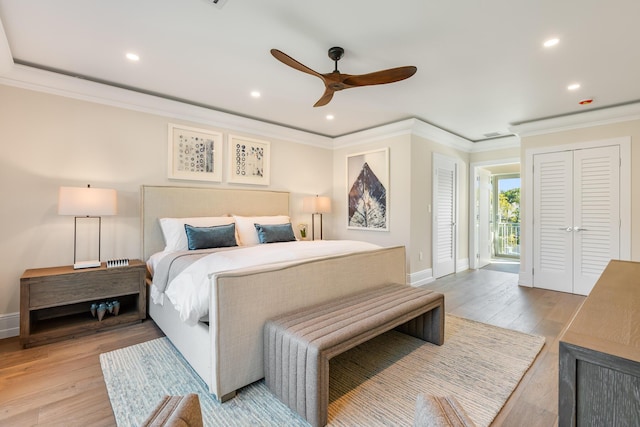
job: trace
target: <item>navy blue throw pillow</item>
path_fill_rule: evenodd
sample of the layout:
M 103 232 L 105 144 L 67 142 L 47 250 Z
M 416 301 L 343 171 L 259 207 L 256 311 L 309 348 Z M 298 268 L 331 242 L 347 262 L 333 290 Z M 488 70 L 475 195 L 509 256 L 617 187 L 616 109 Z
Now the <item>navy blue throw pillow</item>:
M 254 224 L 258 234 L 259 242 L 262 243 L 266 243 L 287 242 L 296 240 L 294 233 L 290 222 L 285 224 L 277 224 L 273 225 L 261 224 Z
M 203 227 L 196 227 L 186 224 L 185 227 L 188 243 L 188 249 L 190 250 L 237 246 L 235 234 L 235 223 L 219 226 Z

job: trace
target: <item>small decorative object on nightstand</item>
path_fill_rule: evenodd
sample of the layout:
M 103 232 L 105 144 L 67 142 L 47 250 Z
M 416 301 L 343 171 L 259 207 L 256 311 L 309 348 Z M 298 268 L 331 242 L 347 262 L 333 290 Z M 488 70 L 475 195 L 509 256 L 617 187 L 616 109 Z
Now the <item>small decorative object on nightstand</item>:
M 146 264 L 139 260 L 129 260 L 128 265 L 117 268 L 107 268 L 105 262 L 99 267 L 91 269 L 75 269 L 71 266 L 34 269 L 26 270 L 20 280 L 21 295 L 20 300 L 20 340 L 24 348 L 91 333 L 121 325 L 139 322 L 146 318 Z M 108 312 L 107 303 L 111 305 L 111 313 Z

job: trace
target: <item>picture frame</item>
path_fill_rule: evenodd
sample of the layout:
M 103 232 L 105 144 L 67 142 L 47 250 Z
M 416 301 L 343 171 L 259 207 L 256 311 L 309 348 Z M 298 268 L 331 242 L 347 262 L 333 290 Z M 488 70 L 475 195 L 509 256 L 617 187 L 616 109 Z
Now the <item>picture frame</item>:
M 218 182 L 222 182 L 223 134 L 219 132 L 173 124 L 168 124 L 168 179 L 192 180 Z
M 229 135 L 228 155 L 229 163 L 229 170 L 228 183 L 260 185 L 269 185 L 270 181 L 270 142 L 251 138 L 234 135 Z
M 381 149 L 351 154 L 346 155 L 347 187 L 347 209 L 346 216 L 348 229 L 376 231 L 389 231 L 389 186 L 390 182 L 389 167 L 389 147 Z

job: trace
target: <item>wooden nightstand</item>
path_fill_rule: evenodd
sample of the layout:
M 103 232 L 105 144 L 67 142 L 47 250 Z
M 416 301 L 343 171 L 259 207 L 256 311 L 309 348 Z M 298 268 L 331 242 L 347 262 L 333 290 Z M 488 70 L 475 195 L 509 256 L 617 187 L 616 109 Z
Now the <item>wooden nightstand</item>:
M 145 283 L 146 269 L 145 263 L 139 260 L 130 260 L 128 266 L 107 269 L 104 262 L 100 267 L 78 270 L 74 270 L 72 266 L 31 269 L 25 271 L 20 280 L 20 341 L 24 348 L 86 334 L 120 325 L 140 322 L 146 318 L 146 287 Z M 101 322 L 91 315 L 90 308 L 91 304 L 116 300 L 120 302 L 119 315 L 106 314 Z

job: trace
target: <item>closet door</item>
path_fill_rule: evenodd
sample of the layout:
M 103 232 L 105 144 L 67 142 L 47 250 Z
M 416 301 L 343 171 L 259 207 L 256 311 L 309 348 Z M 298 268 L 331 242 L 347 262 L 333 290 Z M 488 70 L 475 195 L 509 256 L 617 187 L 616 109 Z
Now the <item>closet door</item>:
M 574 267 L 574 293 L 588 295 L 606 266 L 611 259 L 620 259 L 620 206 L 619 199 L 620 161 L 619 146 L 599 148 L 578 150 L 574 151 L 574 218 L 573 225 L 575 260 Z
M 534 155 L 534 254 L 533 258 L 534 274 L 534 287 L 573 293 L 588 295 L 609 261 L 620 257 L 620 163 L 619 146 L 612 146 Z
M 566 292 L 573 292 L 573 221 L 572 209 L 573 187 L 573 153 L 569 151 L 539 154 L 534 156 L 534 255 L 533 259 L 534 273 L 534 287 Z

